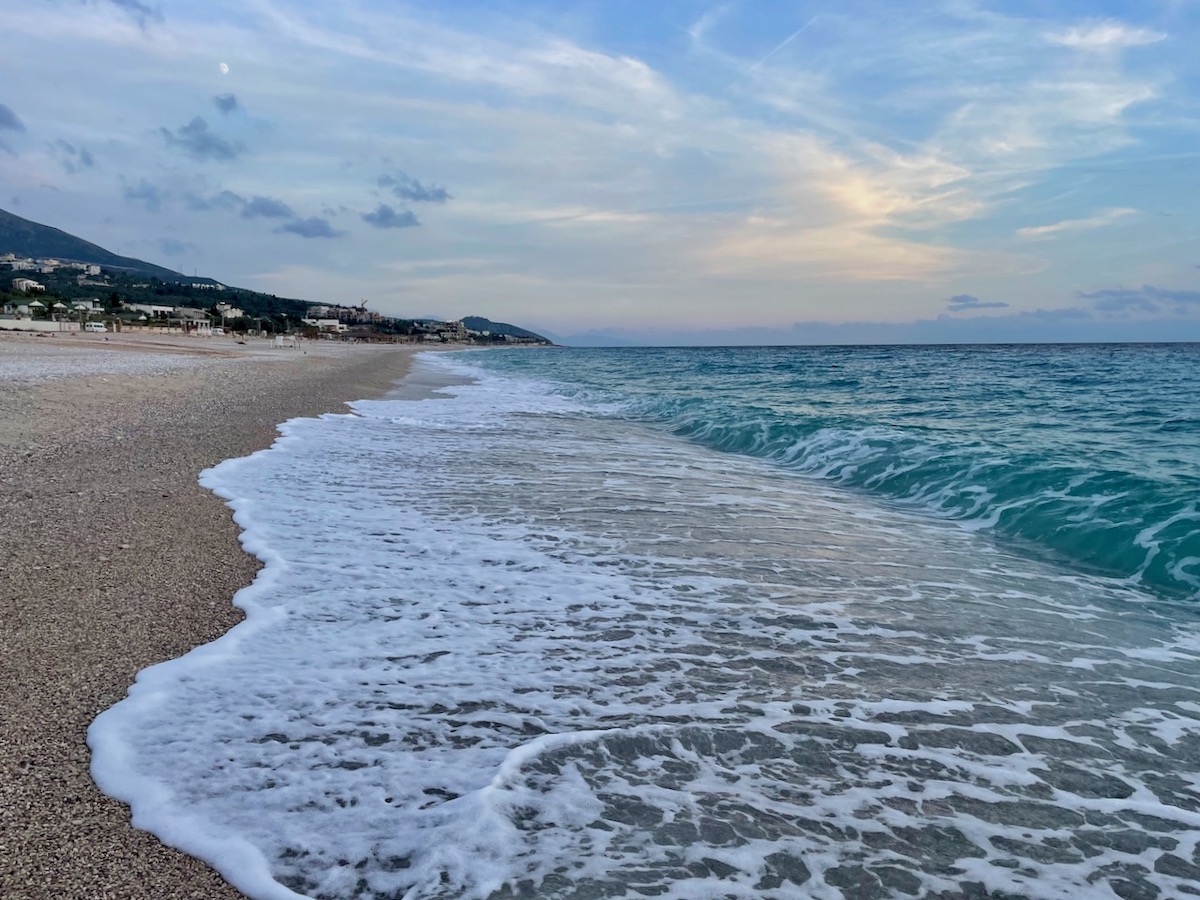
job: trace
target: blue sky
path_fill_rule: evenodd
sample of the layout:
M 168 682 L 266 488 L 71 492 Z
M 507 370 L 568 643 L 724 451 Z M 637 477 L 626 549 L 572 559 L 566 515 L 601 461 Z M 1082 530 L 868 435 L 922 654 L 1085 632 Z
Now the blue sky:
M 322 302 L 360 302 L 393 315 L 483 315 L 567 337 L 589 333 L 638 342 L 736 342 L 1165 339 L 1200 340 L 1200 4 L 1194 0 L 1115 2 L 689 2 L 303 2 L 290 0 L 49 0 L 5 9 L 5 72 L 0 88 L 0 206 L 127 254 L 245 287 Z

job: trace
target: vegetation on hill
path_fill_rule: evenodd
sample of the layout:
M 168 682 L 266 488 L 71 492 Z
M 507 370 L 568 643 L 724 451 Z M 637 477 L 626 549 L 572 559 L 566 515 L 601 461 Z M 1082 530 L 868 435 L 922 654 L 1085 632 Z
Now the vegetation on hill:
M 493 335 L 506 336 L 540 342 L 551 343 L 547 338 L 523 328 L 505 323 L 495 322 L 479 316 L 466 316 L 461 320 L 466 328 L 474 331 L 487 332 Z
M 102 266 L 102 276 L 83 276 L 78 269 L 61 267 L 52 272 L 4 272 L 3 275 L 28 276 L 44 286 L 45 291 L 31 296 L 10 290 L 11 278 L 0 278 L 0 302 L 39 300 L 45 303 L 39 314 L 49 316 L 56 301 L 70 307 L 74 301 L 92 300 L 104 308 L 106 316 L 134 319 L 143 314 L 127 309 L 132 304 L 197 309 L 209 314 L 211 321 L 234 331 L 248 330 L 285 331 L 297 328 L 302 318 L 310 317 L 313 302 L 240 288 L 221 286 L 211 278 L 191 277 L 135 258 L 123 257 L 55 228 L 30 221 L 0 209 L 0 254 L 11 253 L 19 258 L 54 259 L 65 262 L 84 262 Z M 475 342 L 502 343 L 510 339 L 536 343 L 551 343 L 547 339 L 528 330 L 471 315 L 462 320 L 464 328 L 488 335 L 474 338 Z M 386 317 L 355 329 L 388 335 L 436 335 L 447 333 L 435 322 Z M 218 302 L 244 311 L 243 317 L 222 317 L 217 307 Z
M 120 256 L 94 244 L 52 227 L 33 222 L 0 209 L 0 253 L 10 252 L 19 257 L 45 258 L 94 263 L 111 270 L 138 273 L 153 276 L 165 281 L 183 280 L 194 281 L 210 281 L 210 279 L 189 279 L 181 273 L 134 258 Z

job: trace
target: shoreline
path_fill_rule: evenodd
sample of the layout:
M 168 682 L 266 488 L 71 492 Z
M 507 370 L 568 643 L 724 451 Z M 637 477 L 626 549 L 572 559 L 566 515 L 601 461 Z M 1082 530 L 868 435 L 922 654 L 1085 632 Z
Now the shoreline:
M 269 447 L 286 419 L 345 411 L 348 401 L 383 397 L 404 377 L 419 346 L 306 345 L 304 352 L 185 339 L 170 341 L 44 341 L 21 336 L 0 341 L 0 631 L 0 897 L 159 897 L 238 898 L 242 896 L 205 864 L 131 827 L 129 807 L 100 793 L 90 776 L 86 730 L 97 714 L 122 699 L 138 671 L 213 640 L 243 619 L 231 597 L 253 580 L 261 565 L 241 548 L 238 529 L 226 504 L 197 483 L 201 469 Z

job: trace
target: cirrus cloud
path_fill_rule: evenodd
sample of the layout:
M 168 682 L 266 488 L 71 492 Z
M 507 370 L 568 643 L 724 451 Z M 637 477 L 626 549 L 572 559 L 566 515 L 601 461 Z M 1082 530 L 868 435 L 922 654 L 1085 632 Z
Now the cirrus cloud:
M 1020 228 L 1016 231 L 1016 235 L 1023 238 L 1042 238 L 1064 233 L 1082 231 L 1105 226 L 1137 213 L 1137 210 L 1129 208 L 1110 208 L 1090 217 L 1078 219 L 1070 219 L 1047 225 Z
M 1046 35 L 1046 39 L 1051 43 L 1083 50 L 1108 50 L 1128 47 L 1143 46 L 1164 40 L 1168 36 L 1164 33 L 1143 28 L 1131 27 L 1114 20 L 1093 20 L 1086 23 Z

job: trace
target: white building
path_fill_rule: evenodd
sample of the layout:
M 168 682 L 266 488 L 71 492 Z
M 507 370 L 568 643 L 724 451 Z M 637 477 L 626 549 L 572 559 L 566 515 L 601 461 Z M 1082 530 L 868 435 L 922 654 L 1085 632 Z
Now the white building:
M 45 287 L 40 283 L 28 278 L 20 277 L 12 280 L 12 286 L 13 290 L 24 293 L 45 291 Z
M 336 319 L 330 318 L 306 318 L 301 320 L 307 325 L 315 327 L 320 331 L 326 333 L 343 333 L 348 330 L 348 326 Z
M 218 314 L 225 318 L 233 319 L 242 318 L 245 316 L 244 310 L 241 309 L 224 302 L 217 302 L 216 307 Z
M 175 312 L 175 307 L 151 304 L 130 303 L 125 305 L 126 309 L 140 312 L 151 318 L 169 316 Z

